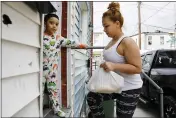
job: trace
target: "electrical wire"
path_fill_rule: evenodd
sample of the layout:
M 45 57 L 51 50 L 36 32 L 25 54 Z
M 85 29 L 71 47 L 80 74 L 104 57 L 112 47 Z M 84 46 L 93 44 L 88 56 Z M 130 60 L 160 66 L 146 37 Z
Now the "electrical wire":
M 143 3 L 142 5 L 147 6 L 151 8 L 152 7 L 153 9 L 160 10 L 156 8 L 161 8 L 161 7 L 154 6 Z M 174 9 L 162 8 L 162 9 L 173 11 L 174 11 Z
M 141 22 L 144 23 L 145 22 L 154 16 L 158 13 L 165 7 L 170 4 L 170 2 L 168 3 L 158 10 L 153 14 L 149 17 L 143 21 Z
M 162 7 L 149 17 L 140 23 L 142 24 L 154 16 L 158 13 L 168 5 L 171 3 L 169 1 L 167 4 Z M 134 29 L 133 35 L 137 30 L 137 27 L 135 31 Z M 137 26 L 139 25 L 137 24 L 136 24 Z
M 141 23 L 144 25 L 154 27 L 164 29 L 169 30 L 173 30 L 173 29 L 161 27 L 159 26 L 152 25 Z

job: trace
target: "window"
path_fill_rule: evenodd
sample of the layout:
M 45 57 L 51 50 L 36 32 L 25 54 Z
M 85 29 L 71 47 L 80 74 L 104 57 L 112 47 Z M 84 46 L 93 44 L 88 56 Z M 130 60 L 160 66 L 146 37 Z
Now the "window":
M 148 36 L 148 45 L 152 45 L 152 36 Z
M 176 51 L 174 50 L 172 51 L 165 51 L 159 52 L 159 54 L 156 62 L 154 66 L 156 68 L 176 68 Z
M 160 45 L 164 45 L 164 36 L 160 36 Z
M 143 69 L 148 70 L 150 69 L 152 63 L 153 55 L 151 54 L 147 54 L 145 57 L 144 61 L 143 62 Z
M 145 57 L 145 55 L 142 55 L 141 57 L 142 61 L 142 65 Z

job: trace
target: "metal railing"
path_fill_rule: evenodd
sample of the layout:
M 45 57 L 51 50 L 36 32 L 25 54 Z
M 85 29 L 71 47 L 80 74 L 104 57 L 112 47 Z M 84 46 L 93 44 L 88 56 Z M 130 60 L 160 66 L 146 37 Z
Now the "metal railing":
M 163 89 L 156 84 L 146 73 L 142 71 L 142 74 L 146 77 L 143 79 L 147 79 L 149 82 L 150 83 L 159 91 L 160 95 L 160 118 L 164 118 L 164 113 L 163 98 Z M 67 48 L 76 49 L 85 49 L 83 50 L 92 49 L 103 49 L 106 47 L 102 46 L 92 46 L 84 48 L 74 47 L 70 46 L 66 46 Z
M 102 46 L 91 46 L 84 48 L 74 47 L 68 46 L 66 47 L 71 47 L 71 49 L 104 49 L 106 47 Z
M 143 79 L 147 79 L 149 82 L 150 83 L 159 91 L 160 95 L 160 118 L 164 118 L 164 112 L 163 99 L 163 93 L 164 93 L 162 88 L 157 85 L 146 73 L 142 71 L 142 73 L 146 78 Z

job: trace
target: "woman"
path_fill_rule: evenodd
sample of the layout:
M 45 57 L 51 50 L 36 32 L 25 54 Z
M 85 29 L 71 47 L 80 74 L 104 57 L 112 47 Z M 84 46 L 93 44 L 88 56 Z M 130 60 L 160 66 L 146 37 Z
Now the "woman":
M 127 37 L 125 37 L 121 28 L 122 28 L 124 21 L 123 17 L 120 11 L 120 4 L 118 3 L 113 2 L 109 4 L 108 10 L 104 13 L 103 14 L 102 19 L 102 23 L 104 28 L 104 32 L 109 36 L 107 37 L 111 37 L 112 39 L 103 51 L 103 55 L 105 62 L 100 65 L 100 67 L 104 69 L 106 72 L 113 71 L 119 74 L 124 77 L 124 86 L 121 94 L 114 93 L 110 94 L 106 94 L 89 92 L 87 96 L 87 101 L 90 108 L 92 114 L 96 117 L 101 117 L 99 118 L 105 117 L 104 111 L 102 106 L 102 102 L 107 100 L 116 99 L 117 103 L 116 101 L 117 106 L 116 113 L 118 118 L 132 118 L 134 112 L 139 99 L 140 94 L 141 92 L 141 88 L 143 83 L 141 79 L 139 74 L 141 71 L 141 61 L 140 52 L 137 45 L 136 44 L 131 38 Z

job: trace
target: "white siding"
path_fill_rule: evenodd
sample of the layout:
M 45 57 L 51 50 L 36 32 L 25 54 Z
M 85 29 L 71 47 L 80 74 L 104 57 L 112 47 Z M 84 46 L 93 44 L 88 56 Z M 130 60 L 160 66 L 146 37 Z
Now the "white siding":
M 160 34 L 156 35 L 151 35 L 153 34 L 149 35 L 146 35 L 146 42 L 147 48 L 148 50 L 153 49 L 169 49 L 170 47 L 170 43 L 166 41 L 168 41 L 170 40 L 170 39 L 169 35 L 165 34 L 161 35 L 163 34 L 159 35 Z M 150 45 L 148 45 L 148 36 L 152 36 L 152 44 Z M 161 45 L 160 42 L 160 36 L 164 36 L 164 45 Z
M 69 117 L 73 117 L 74 111 L 74 83 L 73 85 L 74 81 L 74 70 L 71 69 L 74 68 L 74 60 L 73 56 L 74 58 L 73 54 L 74 56 L 74 51 L 70 50 L 72 49 L 67 49 L 67 99 L 68 97 L 67 102 L 67 107 L 70 107 L 72 112 L 71 111 L 71 116 Z M 75 36 L 74 30 L 75 26 L 75 4 L 77 3 L 73 2 L 68 2 L 68 7 L 67 12 L 68 10 L 67 20 L 68 18 L 67 23 L 67 27 L 68 27 L 67 31 L 67 35 L 69 39 L 72 39 L 77 40 L 74 38 Z
M 81 35 L 82 39 L 81 42 L 85 44 L 87 43 L 88 37 L 88 11 L 82 11 L 82 37 Z
M 74 116 L 77 117 L 79 116 L 80 111 L 83 104 L 83 102 L 85 95 L 85 81 L 88 77 L 88 70 L 86 64 L 87 66 L 87 61 L 88 57 L 83 53 L 79 52 L 81 51 L 76 50 L 75 53 L 74 57 L 75 59 L 75 68 L 72 69 L 72 70 L 74 69 L 75 70 L 74 83 L 75 87 L 75 91 L 74 93 L 75 95 L 74 106 L 75 104 L 74 108 L 75 112 Z
M 170 49 L 170 43 L 166 41 L 170 40 L 170 39 L 169 35 L 165 33 L 165 34 L 160 33 L 156 34 L 158 33 L 151 34 L 147 34 L 143 33 L 145 34 L 141 34 L 141 50 L 145 50 L 160 49 Z M 138 40 L 138 38 L 139 40 L 138 35 L 131 37 L 136 43 L 137 40 L 137 45 L 139 45 Z M 152 36 L 152 45 L 148 45 L 148 36 Z M 164 36 L 164 45 L 160 45 L 160 36 Z
M 2 37 L 4 40 L 8 40 L 11 41 L 28 45 L 38 47 L 40 47 L 38 37 L 39 39 L 40 32 L 39 34 L 40 29 L 39 24 L 37 24 L 34 22 L 30 20 L 22 14 L 17 11 L 10 6 L 6 4 L 2 3 L 2 13 L 8 15 L 12 22 L 12 24 L 8 26 L 4 25 L 2 25 Z M 19 10 L 21 11 L 25 11 L 25 9 L 23 10 Z M 21 4 L 18 6 L 22 5 L 23 7 L 23 4 Z M 15 3 L 17 2 L 14 2 L 11 4 Z M 37 13 L 36 15 L 38 15 Z
M 79 117 L 85 96 L 85 81 L 88 77 L 88 73 L 87 62 L 88 59 L 87 52 L 86 50 L 74 50 L 68 49 L 67 54 L 67 69 L 68 67 L 67 74 L 67 85 L 68 95 L 69 100 L 67 100 L 68 104 L 68 106 L 71 106 L 72 110 L 72 117 Z M 89 13 L 90 11 L 88 10 L 86 2 L 68 2 L 68 38 L 84 43 L 90 42 L 90 30 L 88 27 L 88 23 L 90 19 L 91 21 L 91 14 Z
M 146 42 L 145 44 L 146 41 L 145 34 L 141 34 L 141 50 L 147 49 L 146 48 Z M 137 44 L 139 47 L 139 36 L 137 35 L 132 37 L 131 37 Z
M 2 117 L 29 117 L 27 116 L 35 117 L 39 117 L 39 104 L 40 106 L 39 100 L 40 94 L 39 90 L 40 80 L 40 50 L 40 34 L 41 36 L 40 27 L 40 16 L 38 12 L 22 2 L 2 2 L 2 14 L 7 14 L 13 23 L 7 26 L 2 23 Z
M 68 92 L 70 97 L 68 97 L 70 102 L 69 105 L 72 107 L 73 113 L 72 115 L 75 117 L 78 117 L 82 106 L 83 105 L 83 101 L 85 96 L 85 81 L 88 77 L 88 70 L 86 64 L 87 66 L 87 61 L 85 61 L 89 58 L 86 55 L 78 50 L 74 50 L 68 49 L 68 58 L 67 62 L 68 68 L 67 74 L 68 82 L 67 84 L 69 85 L 67 86 Z
M 1 61 L 1 53 L 0 53 L 0 67 L 2 67 L 2 64 L 1 63 L 2 61 Z M 1 15 L 1 1 L 0 1 L 0 16 L 3 16 Z M 2 97 L 0 97 L 0 101 L 1 101 L 0 103 L 0 106 L 3 106 L 1 104 L 2 101 L 1 100 Z M 1 52 L 1 49 L 2 47 L 1 47 L 1 40 L 0 40 L 0 52 Z M 0 91 L 3 92 L 1 91 L 1 85 L 2 84 L 0 80 Z M 0 77 L 3 77 L 1 75 L 2 70 L 0 71 Z M 1 23 L 3 22 L 0 20 L 0 27 L 1 27 Z M 0 28 L 0 37 L 1 37 L 1 28 Z M 2 116 L 1 113 L 2 110 L 0 110 L 0 116 Z M 2 94 L 1 95 L 2 95 Z M 2 107 L 1 107 L 2 108 Z
M 79 2 L 79 5 L 81 10 L 80 14 L 81 12 L 80 20 L 81 18 L 80 23 L 81 25 L 80 26 L 81 32 L 80 30 L 81 35 L 80 39 L 81 38 L 80 40 L 81 42 L 86 44 L 89 39 L 88 34 L 89 36 L 88 32 L 89 34 L 88 24 L 89 26 L 89 20 L 90 16 L 89 15 L 88 6 L 86 5 L 89 5 L 85 3 L 87 2 Z
M 12 116 L 24 107 L 35 99 L 39 96 L 39 74 L 37 73 L 32 73 L 34 74 L 30 74 L 19 76 L 13 77 L 5 79 L 3 79 L 2 84 L 2 113 L 3 117 L 10 117 Z
M 75 89 L 74 82 L 75 72 L 74 67 L 75 69 L 75 62 L 74 64 L 75 60 L 74 55 L 75 55 L 75 51 L 67 48 L 67 96 L 68 100 L 67 101 L 68 107 L 70 107 L 72 112 L 70 117 L 73 117 L 74 113 L 74 104 L 75 96 L 74 92 L 75 94 Z
M 36 117 L 36 113 L 38 117 L 39 115 L 39 111 L 38 98 L 37 98 L 34 100 L 23 108 L 23 109 L 16 113 L 13 117 Z
M 93 13 L 93 5 L 92 7 L 93 3 L 92 4 L 91 6 L 90 2 L 87 2 L 88 8 L 88 26 L 89 24 L 93 26 L 93 19 L 92 21 Z M 94 43 L 92 42 L 91 41 L 91 38 L 92 40 L 91 35 L 93 35 L 93 27 L 91 28 L 92 27 L 88 27 L 87 36 L 87 44 L 91 46 L 91 43 Z M 88 52 L 90 53 L 92 51 L 89 50 Z
M 61 28 L 62 30 L 61 26 L 62 28 L 61 22 L 62 24 L 62 2 L 60 1 L 61 2 L 58 1 L 56 2 L 57 6 L 57 10 L 56 8 L 57 12 L 56 14 L 59 16 L 59 22 L 60 26 L 59 24 L 59 29 L 58 34 L 61 34 Z M 58 74 L 59 78 L 58 76 L 59 80 L 58 79 L 59 83 L 59 88 L 60 86 L 59 91 L 60 94 L 59 97 L 60 95 L 59 99 L 60 103 L 62 103 L 62 99 L 60 98 L 62 98 L 61 89 L 61 73 Z M 59 65 L 61 66 L 61 61 L 59 61 L 60 64 Z M 61 70 L 60 70 L 57 72 L 61 72 Z M 61 56 L 60 59 L 58 60 L 61 60 Z M 60 69 L 60 68 L 59 67 L 59 69 Z
M 6 78 L 14 76 L 36 72 L 39 72 L 39 49 L 34 47 L 24 45 L 17 43 L 12 42 L 4 40 L 3 39 L 2 46 L 2 54 L 3 56 L 2 61 L 7 63 L 3 63 L 2 66 L 2 78 Z M 4 32 L 4 29 L 3 30 Z

